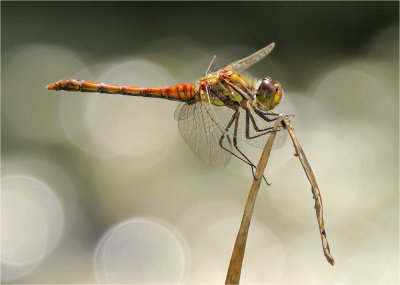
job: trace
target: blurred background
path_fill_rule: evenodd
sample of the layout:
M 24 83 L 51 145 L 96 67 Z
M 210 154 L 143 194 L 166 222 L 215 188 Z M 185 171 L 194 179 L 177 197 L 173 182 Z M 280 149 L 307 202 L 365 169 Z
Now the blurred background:
M 249 168 L 234 158 L 225 170 L 215 170 L 195 156 L 180 136 L 173 115 L 177 102 L 146 98 L 46 91 L 44 87 L 51 82 L 68 78 L 144 87 L 159 87 L 194 82 L 203 75 L 213 55 L 217 55 L 216 65 L 220 67 L 246 56 L 273 41 L 277 44 L 272 54 L 249 70 L 250 74 L 259 78 L 270 76 L 282 84 L 286 94 L 277 111 L 296 115 L 292 120 L 299 140 L 315 172 L 323 199 L 327 235 L 336 265 L 331 267 L 324 258 L 309 184 L 290 142 L 273 151 L 265 174 L 272 186 L 262 184 L 251 224 L 241 279 L 242 283 L 390 284 L 399 282 L 399 194 L 398 190 L 399 126 L 399 2 L 393 2 L 248 2 L 1 2 L 1 187 L 1 280 L 7 283 L 223 283 L 252 178 Z M 256 160 L 260 150 L 249 151 Z

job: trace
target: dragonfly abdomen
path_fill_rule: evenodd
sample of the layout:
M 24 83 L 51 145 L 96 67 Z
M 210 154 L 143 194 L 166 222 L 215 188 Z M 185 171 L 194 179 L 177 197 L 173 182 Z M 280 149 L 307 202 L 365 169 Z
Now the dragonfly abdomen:
M 93 92 L 111 94 L 117 94 L 133 96 L 154 97 L 180 101 L 188 101 L 195 93 L 195 86 L 191 84 L 181 84 L 179 85 L 161 88 L 153 88 L 131 87 L 91 82 L 83 80 L 67 79 L 68 80 L 63 80 L 50 84 L 45 87 L 49 90 L 60 91 L 58 90 L 70 91 Z

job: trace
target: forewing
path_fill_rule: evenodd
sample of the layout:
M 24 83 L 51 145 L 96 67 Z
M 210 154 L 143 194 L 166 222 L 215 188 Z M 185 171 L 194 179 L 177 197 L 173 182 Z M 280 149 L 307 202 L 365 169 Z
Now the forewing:
M 224 134 L 224 130 L 220 127 L 212 116 L 207 108 L 208 103 L 203 101 L 192 104 L 182 103 L 179 105 L 175 112 L 175 117 L 178 121 L 179 130 L 182 137 L 196 155 L 216 168 L 225 168 L 229 162 L 232 154 L 223 149 L 219 144 L 221 138 Z M 226 149 L 231 150 L 231 145 L 226 137 L 222 141 L 223 145 Z
M 236 61 L 230 64 L 224 68 L 222 69 L 231 69 L 237 71 L 242 71 L 247 69 L 264 58 L 265 57 L 272 51 L 275 46 L 275 43 L 272 43 L 267 46 L 252 54 L 247 57 L 244 58 Z

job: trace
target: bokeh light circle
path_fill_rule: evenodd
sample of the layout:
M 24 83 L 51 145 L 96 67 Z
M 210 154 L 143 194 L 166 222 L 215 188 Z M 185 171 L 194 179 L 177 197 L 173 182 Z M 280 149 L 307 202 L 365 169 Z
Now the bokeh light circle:
M 60 201 L 49 187 L 37 178 L 23 175 L 12 175 L 2 178 L 2 208 L 1 237 L 2 243 L 1 262 L 5 269 L 2 275 L 2 281 L 12 280 L 18 278 L 27 273 L 40 263 L 43 258 L 51 252 L 58 243 L 62 234 L 64 221 L 64 214 Z
M 45 86 L 53 81 L 66 78 L 70 73 L 83 68 L 82 64 L 75 54 L 63 48 L 50 45 L 45 45 L 34 44 L 21 46 L 7 52 L 4 58 L 4 69 L 3 73 L 4 79 L 2 85 L 2 103 L 8 107 L 2 109 L 5 120 L 12 130 L 21 136 L 38 142 L 53 143 L 58 143 L 66 139 L 59 117 L 58 108 L 60 97 L 56 94 L 45 89 Z
M 168 154 L 166 145 L 173 143 L 176 136 L 170 134 L 178 135 L 176 122 L 173 118 L 174 111 L 178 103 L 160 99 L 104 94 L 76 93 L 63 93 L 60 108 L 61 119 L 68 138 L 78 147 L 86 152 L 101 158 L 125 157 L 137 162 L 129 165 L 130 171 L 141 171 L 160 161 Z M 111 63 L 101 63 L 90 67 L 77 74 L 77 78 L 112 84 L 143 87 L 162 87 L 174 84 L 174 78 L 164 69 L 160 66 L 147 60 L 128 58 Z
M 107 284 L 120 283 L 169 283 L 174 284 L 182 282 L 185 274 L 186 266 L 188 261 L 185 243 L 176 230 L 162 221 L 151 218 L 135 218 L 119 224 L 107 231 L 97 246 L 94 258 L 95 273 L 98 282 Z
M 240 219 L 227 218 L 223 219 L 219 218 L 207 219 L 209 225 L 203 225 L 200 233 L 197 237 L 193 252 L 193 261 L 192 278 L 199 283 L 220 283 L 224 281 L 230 258 L 237 233 L 240 223 Z M 280 281 L 284 266 L 284 250 L 281 242 L 268 226 L 253 216 L 246 247 L 245 261 L 242 269 L 241 280 L 243 283 L 252 284 L 258 282 L 271 283 Z

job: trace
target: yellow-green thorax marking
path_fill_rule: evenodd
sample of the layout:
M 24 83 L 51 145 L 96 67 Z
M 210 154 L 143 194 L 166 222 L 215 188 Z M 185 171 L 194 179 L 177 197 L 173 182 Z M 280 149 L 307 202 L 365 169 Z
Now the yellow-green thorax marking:
M 262 110 L 267 111 L 271 110 L 278 105 L 283 95 L 283 93 L 280 84 L 267 77 L 257 82 L 254 80 L 250 80 L 233 70 L 222 70 L 215 73 L 212 73 L 202 79 L 199 83 L 198 95 L 200 100 L 210 101 L 211 104 L 218 106 L 223 106 L 232 107 L 235 105 L 239 105 L 244 99 L 251 102 Z

